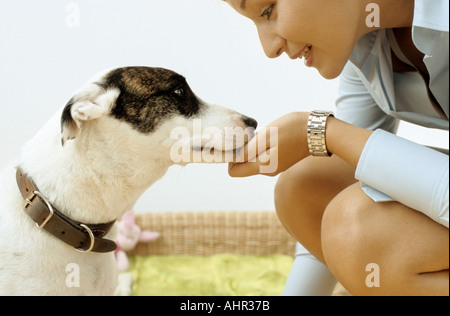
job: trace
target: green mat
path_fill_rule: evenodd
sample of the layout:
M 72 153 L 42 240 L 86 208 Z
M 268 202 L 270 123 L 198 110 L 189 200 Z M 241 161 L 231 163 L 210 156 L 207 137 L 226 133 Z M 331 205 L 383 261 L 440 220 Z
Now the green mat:
M 192 256 L 138 256 L 130 258 L 130 271 L 133 275 L 135 280 L 133 291 L 134 296 L 279 296 L 282 292 L 293 262 L 293 258 L 289 256 L 278 255 L 266 256 L 248 256 L 225 254 L 208 257 Z

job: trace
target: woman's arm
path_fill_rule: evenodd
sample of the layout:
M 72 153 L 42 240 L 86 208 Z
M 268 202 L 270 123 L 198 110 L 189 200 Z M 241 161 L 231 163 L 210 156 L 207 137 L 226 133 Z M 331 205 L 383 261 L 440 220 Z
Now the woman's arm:
M 299 161 L 310 155 L 307 142 L 307 124 L 309 113 L 305 112 L 294 112 L 281 117 L 262 129 L 244 148 L 243 162 L 231 163 L 229 167 L 229 172 L 232 177 L 243 177 L 260 174 L 274 176 L 286 170 Z M 345 160 L 356 168 L 360 157 L 366 143 L 370 136 L 372 131 L 355 126 L 330 116 L 327 121 L 326 134 L 326 142 L 329 151 Z M 268 166 L 272 166 L 269 171 Z
M 377 130 L 371 136 L 365 146 L 358 163 L 355 176 L 363 185 L 363 189 L 372 191 L 375 189 L 387 195 L 397 201 L 413 209 L 418 210 L 442 225 L 449 227 L 449 160 L 448 155 L 412 142 L 381 130 Z
M 423 213 L 447 227 L 449 210 L 448 185 L 449 160 L 448 156 L 381 130 L 374 132 L 350 124 L 329 116 L 327 123 L 326 132 L 326 142 L 329 151 L 346 161 L 357 169 L 356 178 L 389 196 L 401 203 Z M 229 167 L 229 174 L 234 177 L 242 177 L 260 174 L 275 176 L 289 168 L 299 161 L 309 156 L 307 141 L 307 122 L 309 113 L 303 112 L 295 112 L 282 117 L 261 130 L 244 148 L 244 162 L 238 163 L 231 163 Z M 267 172 L 261 172 L 269 166 L 273 167 Z
M 285 170 L 308 155 L 307 144 L 300 141 L 306 141 L 306 130 L 308 113 L 291 113 L 275 121 L 260 131 L 247 148 L 254 149 L 257 144 L 262 144 L 262 148 L 256 152 L 264 155 L 265 161 L 269 160 L 273 165 L 277 165 L 276 171 L 272 168 L 260 168 L 268 164 L 260 161 L 250 164 L 229 164 L 230 175 L 237 177 L 259 174 L 276 175 Z M 398 121 L 381 110 L 372 97 L 369 91 L 355 71 L 354 65 L 348 62 L 340 76 L 339 96 L 336 102 L 337 112 L 336 116 L 341 121 L 330 118 L 328 123 L 334 125 L 339 135 L 332 131 L 327 136 L 344 137 L 341 133 L 345 132 L 361 139 L 358 133 L 368 138 L 366 129 L 373 130 L 380 128 L 393 132 L 397 129 Z M 357 149 L 350 138 L 340 140 L 341 143 L 347 141 L 353 152 L 342 153 L 354 161 L 352 166 L 356 167 L 354 160 L 361 155 L 363 144 L 359 143 L 359 149 Z M 284 141 L 276 147 L 273 141 L 270 145 L 270 131 L 273 127 L 277 128 L 278 139 Z M 244 161 L 250 161 L 256 157 L 251 154 Z M 330 151 L 334 144 L 329 144 L 329 149 Z M 334 120 L 341 122 L 333 124 Z M 357 130 L 356 125 L 362 128 Z M 267 153 L 266 148 L 271 148 Z M 350 123 L 346 125 L 343 121 Z M 262 172 L 267 170 L 271 172 Z M 352 129 L 347 131 L 344 129 Z
M 356 168 L 358 164 L 360 157 L 367 142 L 372 133 L 372 131 L 364 129 L 337 119 L 332 117 L 330 117 L 327 122 L 326 137 L 326 141 L 328 149 L 331 153 L 335 154 Z

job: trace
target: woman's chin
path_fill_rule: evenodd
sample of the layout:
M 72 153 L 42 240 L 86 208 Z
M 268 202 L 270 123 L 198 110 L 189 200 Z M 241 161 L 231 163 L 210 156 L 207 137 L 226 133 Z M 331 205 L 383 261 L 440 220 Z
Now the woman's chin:
M 340 68 L 338 69 L 335 67 L 318 67 L 316 68 L 322 77 L 328 80 L 336 79 L 341 73 L 343 69 L 344 68 Z

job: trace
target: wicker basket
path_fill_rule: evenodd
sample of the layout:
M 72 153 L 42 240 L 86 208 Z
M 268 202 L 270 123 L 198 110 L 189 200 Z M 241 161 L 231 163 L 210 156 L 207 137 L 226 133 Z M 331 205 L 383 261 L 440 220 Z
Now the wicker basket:
M 154 213 L 136 214 L 136 222 L 142 229 L 159 232 L 161 236 L 158 240 L 148 243 L 141 243 L 128 255 L 174 255 L 207 256 L 228 253 L 242 255 L 272 255 L 277 254 L 294 256 L 296 241 L 285 231 L 274 212 L 198 212 L 176 213 Z M 350 294 L 338 283 L 334 292 L 333 296 L 345 296 Z
M 136 223 L 143 229 L 161 233 L 161 237 L 156 241 L 148 243 L 141 243 L 128 255 L 178 255 L 207 256 L 226 253 L 242 255 L 266 255 L 281 254 L 294 256 L 295 252 L 295 241 L 285 230 L 280 223 L 275 212 L 194 212 L 172 213 L 154 213 L 136 214 Z

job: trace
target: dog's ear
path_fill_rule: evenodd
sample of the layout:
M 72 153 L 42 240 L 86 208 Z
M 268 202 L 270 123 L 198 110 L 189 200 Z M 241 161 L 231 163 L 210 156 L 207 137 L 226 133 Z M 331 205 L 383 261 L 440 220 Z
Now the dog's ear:
M 61 122 L 61 138 L 63 147 L 67 141 L 74 139 L 80 134 L 82 127 L 85 122 L 97 119 L 110 112 L 111 109 L 120 93 L 119 89 L 112 89 L 104 90 L 98 86 L 93 89 L 91 88 L 87 91 L 81 92 L 74 96 L 66 105 L 62 113 Z

